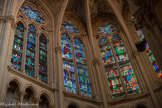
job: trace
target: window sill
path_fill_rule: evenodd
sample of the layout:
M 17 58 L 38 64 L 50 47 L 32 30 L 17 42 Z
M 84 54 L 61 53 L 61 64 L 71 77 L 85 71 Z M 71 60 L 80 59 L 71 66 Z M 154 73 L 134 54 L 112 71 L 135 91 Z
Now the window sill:
M 112 104 L 113 105 L 125 102 L 127 102 L 135 100 L 138 98 L 138 99 L 142 99 L 148 96 L 150 94 L 148 93 L 138 93 L 140 94 L 135 94 L 127 96 L 128 97 L 123 97 L 115 99 L 110 100 L 108 103 L 108 104 Z
M 65 91 L 63 91 L 64 95 L 67 97 L 68 97 L 80 100 L 81 101 L 90 102 L 97 105 L 102 105 L 104 103 L 100 101 L 99 101 L 94 98 L 90 99 L 92 98 L 87 98 L 83 96 L 79 96 L 76 94 L 69 93 Z
M 44 88 L 52 92 L 58 91 L 58 89 L 54 88 L 53 88 L 50 86 L 49 85 L 37 80 L 36 79 L 29 76 L 23 73 L 22 72 L 12 68 L 9 64 L 7 67 L 8 68 L 8 72 L 9 72 L 16 75 L 29 81 Z

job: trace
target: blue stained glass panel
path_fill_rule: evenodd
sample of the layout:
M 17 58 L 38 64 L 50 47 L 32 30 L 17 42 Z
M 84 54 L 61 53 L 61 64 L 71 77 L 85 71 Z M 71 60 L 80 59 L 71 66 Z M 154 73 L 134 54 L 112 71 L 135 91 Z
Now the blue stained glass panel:
M 104 36 L 107 34 L 113 34 L 116 29 L 116 27 L 114 27 L 110 24 L 110 25 L 105 26 L 107 27 L 100 27 L 98 31 L 98 33 L 102 34 Z
M 41 81 L 47 83 L 47 40 L 44 34 L 41 34 L 40 38 L 39 39 L 39 77 Z
M 20 22 L 17 23 L 17 28 L 15 29 L 14 40 L 12 52 L 11 59 L 11 66 L 16 69 L 20 71 L 21 70 L 21 66 L 22 54 L 23 46 L 24 32 L 24 25 Z
M 86 65 L 84 51 L 82 42 L 78 39 L 80 38 L 75 38 L 74 41 L 74 45 L 75 55 L 77 62 L 76 60 L 77 64 L 77 68 L 79 80 L 80 90 L 81 94 L 86 97 L 91 98 L 92 98 L 91 88 L 90 81 L 88 74 L 87 66 Z
M 63 66 L 64 78 L 64 82 L 65 90 L 68 92 L 72 93 L 77 94 L 76 84 L 75 79 L 74 69 L 73 58 L 72 54 L 71 41 L 68 35 L 66 34 L 62 34 L 61 44 L 62 50 Z
M 112 51 L 111 46 L 107 39 L 108 38 L 103 38 L 105 39 L 101 39 L 99 43 L 100 47 L 101 54 L 102 58 L 105 68 L 106 74 L 109 84 L 109 86 L 111 90 L 111 94 L 113 99 L 118 98 L 116 97 L 121 97 L 125 96 L 123 87 L 122 87 L 120 78 L 119 77 L 118 69 L 117 69 L 114 58 Z
M 25 12 L 25 14 L 28 18 L 32 19 L 36 22 L 40 24 L 43 23 L 45 23 L 45 21 L 41 16 L 41 14 L 37 11 L 32 9 L 31 7 L 27 6 L 25 7 L 21 7 L 21 10 Z
M 88 74 L 88 71 L 86 65 L 77 64 L 79 65 L 76 65 L 79 67 L 77 68 L 79 80 L 80 90 L 81 94 L 86 97 L 92 98 L 91 88 L 90 81 Z
M 62 27 L 65 27 L 66 30 L 71 32 L 75 34 L 79 33 L 79 31 L 76 27 L 75 25 L 71 24 L 71 25 L 65 22 L 65 23 L 62 24 Z
M 34 26 L 35 25 L 30 24 L 32 25 L 27 26 L 29 27 L 27 35 L 27 42 L 26 46 L 27 46 L 26 52 L 26 56 L 25 67 L 26 74 L 32 77 L 36 76 L 35 75 L 35 44 L 36 34 L 36 30 Z
M 66 91 L 72 93 L 77 94 L 76 85 L 75 80 L 74 67 L 73 63 L 63 61 L 63 65 L 64 77 L 64 84 Z
M 85 57 L 82 43 L 81 42 L 77 37 L 76 39 L 75 37 L 74 42 L 75 46 L 74 44 L 75 53 L 77 61 L 78 62 L 84 64 L 85 64 L 85 60 L 86 62 Z
M 139 93 L 141 92 L 139 86 L 139 85 L 137 81 L 135 74 L 134 76 L 134 72 L 133 70 L 130 62 L 129 61 L 129 60 L 124 44 L 120 37 L 116 36 L 112 37 L 112 42 L 114 47 L 118 62 L 119 62 L 120 70 L 121 70 L 124 81 L 129 94 L 134 94 Z

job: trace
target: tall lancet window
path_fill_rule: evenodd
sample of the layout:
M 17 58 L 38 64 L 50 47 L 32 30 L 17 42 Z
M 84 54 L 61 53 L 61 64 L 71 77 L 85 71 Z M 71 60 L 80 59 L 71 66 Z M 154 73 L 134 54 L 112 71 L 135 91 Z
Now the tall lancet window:
M 74 70 L 73 56 L 72 53 L 71 41 L 69 37 L 69 36 L 66 35 L 68 34 L 62 34 L 62 51 L 63 63 L 64 79 L 64 84 L 66 91 L 76 94 L 77 92 L 75 77 Z
M 84 53 L 84 49 L 83 44 L 80 40 L 80 39 L 76 37 L 74 39 L 74 36 L 80 31 L 74 25 L 70 25 L 67 23 L 62 24 L 62 26 L 67 33 L 66 33 L 63 33 L 62 36 L 62 51 L 63 65 L 64 79 L 64 83 L 65 89 L 66 91 L 71 93 L 78 94 L 78 93 L 85 97 L 92 98 L 92 96 L 90 80 L 87 67 L 85 54 Z M 68 32 L 69 34 L 72 33 L 74 33 L 71 35 L 67 35 Z
M 48 33 L 49 32 L 44 30 L 46 30 L 46 23 L 47 23 L 44 18 L 47 16 L 40 13 L 41 10 L 38 10 L 34 3 L 28 0 L 24 2 L 24 3 L 20 8 L 17 19 L 18 19 L 17 27 L 15 30 L 14 40 L 12 52 L 11 57 L 11 66 L 15 69 L 24 73 L 36 79 L 38 79 L 43 82 L 45 83 L 49 82 L 47 80 L 47 56 L 47 39 L 46 37 L 42 32 Z M 20 22 L 24 22 L 23 24 Z M 26 28 L 28 29 L 23 29 Z
M 162 72 L 159 68 L 159 66 L 153 54 L 152 53 L 152 52 L 147 42 L 146 41 L 145 46 L 146 50 L 145 50 L 148 56 L 151 63 L 152 64 L 155 71 L 158 76 L 159 79 L 162 79 Z M 138 36 L 139 36 L 141 41 L 143 41 L 145 38 L 143 34 L 141 29 L 137 31 Z
M 27 45 L 26 52 L 26 56 L 25 67 L 25 71 L 27 75 L 34 77 L 35 75 L 35 53 L 36 39 L 36 27 L 35 29 L 34 25 L 30 25 L 27 27 L 29 27 L 27 35 L 27 42 L 26 47 Z
M 104 31 L 101 29 L 97 32 L 100 33 L 101 33 L 101 38 L 99 42 L 100 49 L 103 62 L 105 70 L 105 73 L 107 77 L 109 86 L 111 91 L 111 94 L 113 99 L 126 96 L 126 92 L 129 95 L 139 93 L 141 92 L 140 88 L 133 70 L 132 66 L 130 62 L 123 42 L 119 36 L 113 36 L 113 34 L 110 27 L 110 34 L 108 31 L 106 35 L 105 32 L 99 32 L 100 30 Z
M 76 60 L 77 70 L 79 79 L 80 91 L 82 95 L 88 97 L 92 97 L 92 95 L 90 85 L 90 81 L 87 68 L 86 63 L 86 59 L 84 53 L 83 45 L 81 41 L 80 42 L 79 38 L 74 38 L 74 45 Z
M 18 22 L 17 25 L 16 29 L 15 29 L 14 42 L 12 51 L 11 62 L 12 67 L 20 71 L 21 69 L 22 55 L 23 48 L 24 34 L 24 25 L 20 22 Z
M 45 35 L 43 34 L 42 33 L 39 39 L 39 77 L 41 81 L 47 83 L 47 40 Z

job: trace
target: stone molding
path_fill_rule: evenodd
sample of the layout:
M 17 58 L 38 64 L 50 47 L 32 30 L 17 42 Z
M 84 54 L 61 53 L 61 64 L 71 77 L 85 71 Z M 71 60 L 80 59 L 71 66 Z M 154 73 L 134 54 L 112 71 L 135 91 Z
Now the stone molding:
M 42 82 L 38 81 L 35 79 L 29 76 L 28 76 L 25 74 L 17 70 L 12 68 L 12 67 L 8 65 L 7 68 L 8 68 L 8 72 L 12 73 L 16 75 L 29 81 L 37 85 L 39 85 L 39 86 L 44 88 L 52 92 L 54 92 L 58 91 L 58 89 L 50 87 L 50 86 Z
M 15 19 L 13 15 L 10 15 L 6 16 L 0 16 L 0 21 L 5 22 L 11 22 L 11 26 L 14 27 L 15 27 L 16 21 L 15 23 Z
M 62 49 L 61 46 L 57 46 L 56 48 L 55 46 L 55 51 L 56 53 L 60 53 L 61 54 L 62 53 Z
M 104 103 L 100 101 L 95 99 L 96 98 L 93 99 L 87 98 L 83 96 L 79 96 L 74 94 L 69 93 L 64 91 L 65 92 L 63 92 L 66 97 L 68 97 L 76 99 L 87 102 L 90 102 L 97 105 L 102 105 Z

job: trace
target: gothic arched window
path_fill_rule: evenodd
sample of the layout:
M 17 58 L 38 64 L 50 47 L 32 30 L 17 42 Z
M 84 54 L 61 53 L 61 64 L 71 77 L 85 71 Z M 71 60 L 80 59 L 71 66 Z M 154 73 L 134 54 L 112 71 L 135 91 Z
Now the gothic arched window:
M 16 69 L 20 71 L 21 69 L 22 55 L 23 48 L 24 34 L 24 26 L 20 21 L 19 23 L 18 21 L 17 26 L 15 30 L 14 40 L 12 53 L 11 58 L 11 65 Z
M 39 79 L 43 82 L 47 83 L 47 40 L 45 35 L 40 32 L 46 30 L 42 28 L 43 25 L 43 27 L 47 26 L 43 24 L 47 23 L 46 22 L 43 15 L 37 9 L 33 3 L 34 2 L 26 1 L 21 7 L 19 11 L 18 18 L 16 18 L 20 21 L 17 23 L 17 27 L 15 30 L 14 42 L 12 51 L 11 60 L 11 65 L 13 68 L 23 72 L 32 77 L 39 77 Z M 24 22 L 24 25 L 22 23 L 20 22 Z M 25 27 L 24 26 L 25 24 L 27 26 Z M 27 28 L 26 31 L 24 28 Z
M 66 91 L 76 94 L 77 92 L 75 77 L 74 70 L 73 58 L 72 53 L 71 41 L 68 35 L 67 37 L 67 34 L 63 34 L 62 37 L 62 51 L 63 63 L 64 79 L 64 84 Z
M 145 46 L 146 50 L 145 50 L 148 56 L 150 61 L 153 66 L 154 69 L 157 74 L 159 79 L 162 79 L 162 72 L 159 68 L 159 66 L 153 54 L 152 53 L 152 52 L 147 42 L 146 41 Z M 137 31 L 138 36 L 139 36 L 141 41 L 143 41 L 145 38 L 143 34 L 141 29 Z
M 123 42 L 119 36 L 107 35 L 105 34 L 103 35 L 101 31 L 102 36 L 99 42 L 100 49 L 102 58 L 103 60 L 104 65 L 106 74 L 111 92 L 112 98 L 114 99 L 118 97 L 123 97 L 127 94 L 131 95 L 132 94 L 140 93 L 141 91 L 137 82 L 137 80 L 130 62 L 128 56 Z M 110 34 L 114 34 L 112 33 L 110 33 Z M 108 34 L 109 34 L 109 32 L 107 33 Z
M 39 39 L 39 77 L 41 81 L 47 83 L 47 40 L 45 35 L 43 34 L 42 33 Z
M 61 25 L 64 27 L 62 28 L 66 29 L 67 32 L 71 32 L 74 34 L 71 36 L 69 36 L 65 33 L 62 34 L 62 54 L 63 62 L 64 80 L 64 85 L 67 92 L 70 92 L 76 94 L 79 92 L 80 92 L 81 95 L 87 97 L 92 98 L 91 88 L 90 85 L 90 81 L 89 77 L 88 72 L 85 55 L 84 53 L 84 49 L 83 44 L 80 40 L 80 39 L 76 37 L 74 39 L 74 35 L 78 33 L 79 31 L 80 30 L 76 29 L 76 26 L 72 25 L 67 24 L 69 23 L 65 23 Z M 78 89 L 79 91 L 77 91 Z
M 79 39 L 80 38 L 74 38 L 74 47 L 76 59 L 77 70 L 79 79 L 80 91 L 82 95 L 87 97 L 91 97 L 92 94 L 91 93 L 90 82 L 87 68 L 85 55 L 84 54 L 83 44 L 82 43 Z
M 35 76 L 35 53 L 36 39 L 36 27 L 35 29 L 34 25 L 30 25 L 27 27 L 29 27 L 27 35 L 27 44 L 26 55 L 25 70 L 26 74 L 33 77 Z

